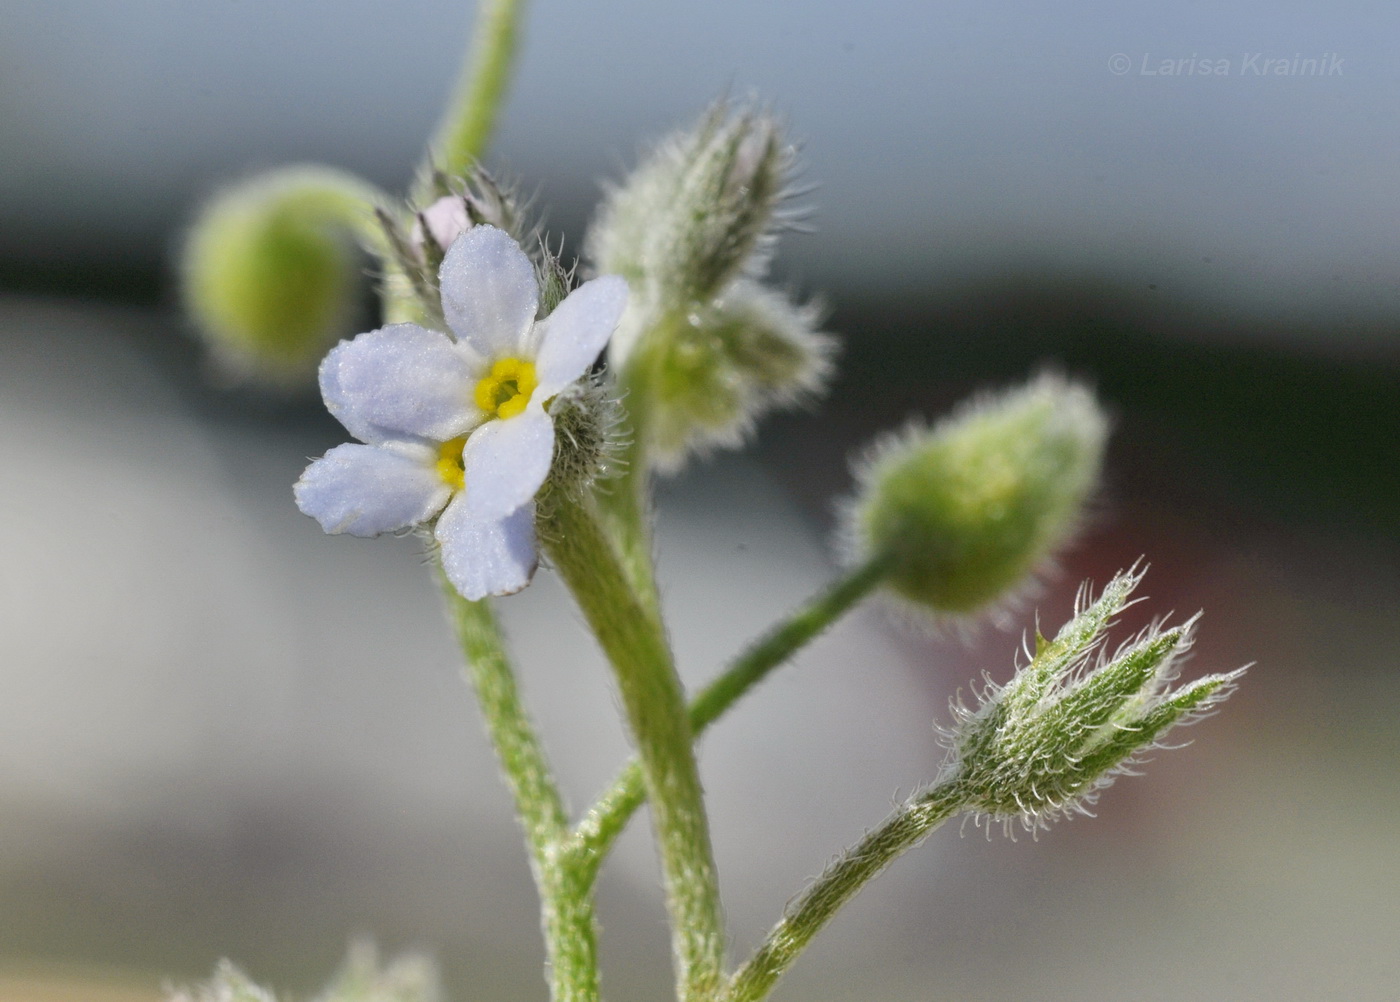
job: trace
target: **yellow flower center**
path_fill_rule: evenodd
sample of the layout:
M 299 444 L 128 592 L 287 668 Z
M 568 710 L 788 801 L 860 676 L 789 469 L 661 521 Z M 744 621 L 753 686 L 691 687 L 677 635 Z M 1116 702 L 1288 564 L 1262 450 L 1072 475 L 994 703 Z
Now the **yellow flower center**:
M 512 357 L 496 360 L 488 374 L 477 383 L 474 396 L 476 404 L 490 416 L 508 418 L 522 413 L 530 401 L 531 396 L 537 385 L 535 367 L 532 362 Z
M 452 488 L 459 491 L 464 487 L 463 451 L 467 436 L 459 436 L 442 444 L 439 449 L 439 457 L 436 464 L 436 470 L 441 479 Z

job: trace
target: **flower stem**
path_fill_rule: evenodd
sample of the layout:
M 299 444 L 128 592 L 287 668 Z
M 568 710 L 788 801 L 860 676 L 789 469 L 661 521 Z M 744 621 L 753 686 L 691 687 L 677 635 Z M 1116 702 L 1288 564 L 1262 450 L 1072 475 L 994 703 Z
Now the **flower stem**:
M 594 510 L 560 492 L 541 535 L 545 546 L 612 665 L 631 730 L 639 752 L 641 776 L 651 805 L 664 876 L 680 1002 L 705 1002 L 714 998 L 723 981 L 724 935 L 716 872 L 684 696 L 661 620 L 653 606 L 639 599 L 612 543 L 604 533 Z
M 521 0 L 479 0 L 471 45 L 450 104 L 439 125 L 431 149 L 434 165 L 452 175 L 460 175 L 483 154 L 493 131 L 508 83 L 518 45 Z
M 904 852 L 918 844 L 942 823 L 960 812 L 967 796 L 956 776 L 937 785 L 910 800 L 883 823 L 849 848 L 787 908 L 786 913 L 749 961 L 738 969 L 721 998 L 723 1002 L 757 1002 L 767 997 L 773 986 L 830 918 L 868 882 Z
M 548 956 L 552 999 L 556 1002 L 596 1002 L 599 996 L 596 923 L 589 879 L 579 866 L 558 851 L 568 831 L 566 810 L 543 749 L 523 705 L 510 661 L 489 602 L 466 601 L 445 578 L 439 565 L 439 578 L 492 742 L 514 799 L 530 852 L 531 868 L 541 899 L 542 923 Z
M 617 545 L 622 566 L 635 592 L 644 603 L 659 614 L 659 597 L 654 575 L 653 544 L 651 536 L 650 486 L 651 480 L 647 450 L 647 385 L 625 373 L 621 384 L 626 407 L 627 433 L 620 461 L 621 472 L 608 491 L 599 495 L 601 509 Z
M 692 700 L 689 707 L 690 728 L 696 737 L 777 667 L 836 621 L 884 580 L 889 561 L 873 559 L 842 576 L 758 640 Z M 635 760 L 629 763 L 580 823 L 574 834 L 571 850 L 577 853 L 595 875 L 612 844 L 646 796 L 640 764 Z

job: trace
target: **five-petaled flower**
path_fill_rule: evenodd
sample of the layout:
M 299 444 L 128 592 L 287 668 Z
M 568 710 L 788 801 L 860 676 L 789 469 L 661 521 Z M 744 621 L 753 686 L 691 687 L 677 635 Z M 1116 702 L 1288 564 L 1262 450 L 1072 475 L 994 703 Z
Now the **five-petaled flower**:
M 606 275 L 577 287 L 548 317 L 536 323 L 538 288 L 532 263 L 509 234 L 489 226 L 476 226 L 453 242 L 439 273 L 443 314 L 454 337 L 412 324 L 393 324 L 339 343 L 319 366 L 320 387 L 327 407 L 360 443 L 339 445 L 309 466 L 293 490 L 298 506 L 331 533 L 373 536 L 436 520 L 433 530 L 448 579 L 468 600 L 511 593 L 527 586 L 537 565 L 533 499 L 550 472 L 555 432 L 546 404 L 586 373 L 610 338 L 625 305 L 628 288 L 621 278 Z

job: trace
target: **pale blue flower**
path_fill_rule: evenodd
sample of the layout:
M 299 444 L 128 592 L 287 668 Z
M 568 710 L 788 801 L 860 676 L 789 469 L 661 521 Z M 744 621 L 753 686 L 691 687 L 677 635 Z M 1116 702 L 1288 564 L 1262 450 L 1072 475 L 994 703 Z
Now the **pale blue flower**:
M 320 385 L 327 407 L 360 442 L 338 446 L 310 465 L 293 489 L 298 506 L 331 533 L 373 536 L 436 520 L 433 530 L 449 580 L 468 599 L 512 593 L 528 585 L 537 564 L 533 499 L 548 475 L 553 456 L 554 428 L 546 404 L 590 369 L 616 327 L 627 299 L 626 283 L 616 276 L 599 277 L 577 288 L 545 319 L 536 323 L 538 288 L 533 264 L 508 234 L 489 226 L 475 226 L 453 242 L 439 271 L 443 310 L 451 336 L 412 324 L 390 325 L 340 343 L 320 364 Z

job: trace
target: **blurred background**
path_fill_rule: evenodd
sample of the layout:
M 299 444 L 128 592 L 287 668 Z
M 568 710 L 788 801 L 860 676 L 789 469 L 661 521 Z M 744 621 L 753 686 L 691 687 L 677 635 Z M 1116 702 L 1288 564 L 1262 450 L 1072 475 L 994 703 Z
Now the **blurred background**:
M 1082 578 L 1101 582 L 1145 553 L 1152 565 L 1138 617 L 1207 610 L 1190 674 L 1258 662 L 1224 713 L 1102 799 L 1099 814 L 1017 842 L 947 827 L 865 892 L 801 960 L 776 999 L 1393 999 L 1400 972 L 1396 787 L 1400 592 L 1400 70 L 1392 46 L 1400 14 L 1381 3 L 1277 4 L 1265 16 L 1241 1 L 1122 7 L 878 0 L 856 7 L 774 0 L 683 5 L 530 3 L 523 57 L 490 164 L 519 179 L 575 249 L 604 178 L 618 179 L 649 140 L 687 123 L 721 93 L 771 100 L 802 144 L 815 232 L 786 237 L 776 268 L 783 284 L 824 297 L 844 346 L 842 373 L 821 411 L 770 420 L 752 451 L 698 466 L 663 487 L 659 557 L 684 675 L 696 682 L 830 576 L 831 500 L 849 487 L 845 457 L 878 430 L 1052 365 L 1094 383 L 1118 420 L 1105 490 L 1087 534 L 1014 619 L 1060 623 Z M 230 180 L 289 161 L 325 161 L 401 192 L 454 78 L 473 13 L 467 3 L 231 0 L 6 0 L 0 12 L 0 680 L 0 999 L 156 1000 L 161 980 L 196 981 L 227 954 L 261 981 L 304 999 L 325 981 L 356 933 L 437 956 L 455 1000 L 543 998 L 535 905 L 522 850 L 434 593 L 412 541 L 328 539 L 291 504 L 290 487 L 307 460 L 345 438 L 314 398 L 217 386 L 175 303 L 171 253 L 199 200 Z M 859 610 L 712 731 L 701 753 L 736 957 L 744 955 L 803 881 L 938 767 L 931 722 L 978 671 L 1008 676 L 1021 635 L 984 629 L 971 637 L 911 635 L 877 608 Z M 555 580 L 501 603 L 532 700 L 575 805 L 585 804 L 627 753 L 603 667 Z M 601 902 L 610 999 L 665 998 L 670 975 L 654 857 L 640 820 L 605 873 Z

